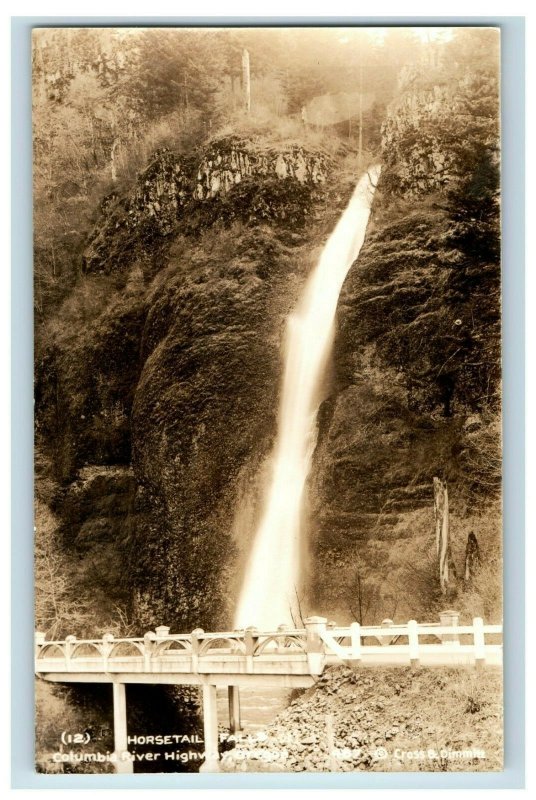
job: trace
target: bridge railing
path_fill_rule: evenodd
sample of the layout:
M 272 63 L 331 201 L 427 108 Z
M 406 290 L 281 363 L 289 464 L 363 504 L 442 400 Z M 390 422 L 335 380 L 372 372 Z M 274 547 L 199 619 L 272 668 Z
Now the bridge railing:
M 472 625 L 445 625 L 434 623 L 418 624 L 414 619 L 403 625 L 361 626 L 355 622 L 348 628 L 328 627 L 320 635 L 327 650 L 342 660 L 369 662 L 400 663 L 405 658 L 410 665 L 455 663 L 502 664 L 502 625 L 485 625 L 481 618 L 474 618 Z
M 108 633 L 100 639 L 79 639 L 70 635 L 64 640 L 47 641 L 43 633 L 36 633 L 35 669 L 37 673 L 102 672 L 252 673 L 261 674 L 287 673 L 319 675 L 327 665 L 341 661 L 367 665 L 389 665 L 502 664 L 502 625 L 485 625 L 481 618 L 473 619 L 472 625 L 458 625 L 458 616 L 450 611 L 439 623 L 418 624 L 414 619 L 400 625 L 386 619 L 380 626 L 361 626 L 357 622 L 343 628 L 320 617 L 311 617 L 305 620 L 305 628 L 281 626 L 275 631 L 259 631 L 254 628 L 223 632 L 205 632 L 198 628 L 190 634 L 171 634 L 168 626 L 160 626 L 141 637 L 115 637 Z

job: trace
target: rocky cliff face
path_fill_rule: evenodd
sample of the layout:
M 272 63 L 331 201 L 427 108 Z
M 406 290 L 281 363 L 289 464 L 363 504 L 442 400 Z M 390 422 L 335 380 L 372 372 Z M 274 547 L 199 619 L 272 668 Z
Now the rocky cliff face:
M 384 166 L 364 247 L 348 275 L 340 297 L 331 391 L 319 415 L 319 437 L 309 483 L 312 574 L 311 603 L 316 609 L 331 608 L 338 619 L 378 622 L 378 615 L 401 613 L 408 618 L 442 599 L 434 594 L 433 511 L 432 476 L 441 475 L 450 485 L 451 532 L 461 574 L 467 533 L 478 528 L 494 571 L 488 585 L 500 585 L 500 524 L 495 507 L 488 517 L 482 507 L 488 497 L 496 497 L 500 483 L 499 390 L 500 380 L 500 271 L 498 247 L 497 154 L 493 123 L 485 110 L 493 107 L 493 92 L 483 80 L 477 93 L 474 75 L 455 86 L 415 86 L 408 75 L 406 89 L 383 125 Z M 501 614 L 498 605 L 487 606 L 485 617 Z M 487 99 L 468 105 L 471 95 Z M 455 602 L 463 605 L 463 590 Z
M 433 542 L 433 503 L 432 478 L 435 474 L 448 476 L 452 491 L 452 513 L 465 508 L 459 494 L 472 480 L 464 472 L 465 463 L 463 426 L 471 412 L 462 404 L 452 407 L 453 414 L 445 415 L 443 385 L 428 386 L 423 376 L 429 374 L 429 354 L 423 341 L 420 350 L 412 351 L 408 370 L 415 370 L 414 381 L 407 382 L 405 369 L 389 361 L 393 345 L 383 345 L 389 335 L 400 338 L 406 350 L 413 344 L 407 335 L 396 330 L 389 312 L 396 307 L 400 318 L 408 322 L 421 313 L 424 304 L 434 291 L 434 279 L 429 278 L 425 267 L 419 277 L 419 258 L 428 265 L 429 252 L 422 245 L 442 236 L 440 220 L 433 214 L 431 219 L 423 208 L 417 213 L 413 202 L 409 238 L 392 221 L 392 211 L 381 215 L 377 206 L 361 255 L 350 271 L 339 299 L 338 328 L 334 346 L 334 376 L 330 395 L 323 404 L 319 418 L 319 438 L 309 483 L 311 542 L 314 565 L 311 600 L 317 609 L 329 607 L 337 620 L 347 621 L 364 614 L 363 621 L 373 624 L 386 607 L 411 616 L 421 600 L 405 586 L 408 576 L 396 573 L 428 526 L 430 537 L 424 537 L 426 553 Z M 366 597 L 358 610 L 360 591 Z
M 270 237 L 257 231 L 254 239 L 240 237 L 232 243 L 224 235 L 219 242 L 201 240 L 199 252 L 211 255 L 188 259 L 185 254 L 168 268 L 160 286 L 150 295 L 150 309 L 143 333 L 141 356 L 144 365 L 136 389 L 132 418 L 135 469 L 149 510 L 146 525 L 136 530 L 133 569 L 136 579 L 136 614 L 149 626 L 159 613 L 182 627 L 229 624 L 228 569 L 232 571 L 234 548 L 232 533 L 240 470 L 250 458 L 259 459 L 273 433 L 279 364 L 278 339 L 284 278 L 277 274 L 286 260 L 281 248 Z
M 84 564 L 100 573 L 103 587 L 117 585 L 112 594 L 140 632 L 165 622 L 176 630 L 229 626 L 237 578 L 234 521 L 239 496 L 254 477 L 274 435 L 280 372 L 280 346 L 283 324 L 314 261 L 316 246 L 335 221 L 345 190 L 331 181 L 325 156 L 298 148 L 274 151 L 233 139 L 214 143 L 197 165 L 165 150 L 158 153 L 126 194 L 107 198 L 85 252 L 83 278 L 44 337 L 38 357 L 36 393 L 39 442 L 54 465 L 53 506 L 60 519 L 66 547 L 79 556 L 83 581 Z M 103 592 L 96 615 L 103 626 L 110 607 Z M 304 228 L 305 218 L 316 224 Z
M 415 196 L 445 188 L 456 176 L 456 166 L 454 154 L 445 149 L 443 134 L 446 120 L 460 112 L 459 105 L 450 96 L 446 88 L 435 85 L 429 89 L 414 92 L 408 91 L 390 106 L 386 120 L 382 127 L 382 137 L 381 144 L 386 164 L 396 170 L 400 193 Z
M 319 184 L 326 182 L 329 166 L 325 154 L 310 152 L 297 144 L 286 149 L 264 148 L 258 151 L 248 142 L 235 137 L 214 143 L 208 153 L 202 158 L 197 171 L 194 195 L 198 200 L 210 199 L 219 194 L 227 194 L 232 187 L 248 177 L 264 178 L 276 176 L 281 179 L 292 178 L 301 183 Z
M 153 264 L 161 254 L 162 241 L 190 217 L 194 219 L 191 229 L 199 229 L 199 220 L 211 222 L 226 216 L 252 221 L 289 218 L 287 205 L 292 206 L 292 191 L 289 197 L 283 196 L 289 183 L 312 189 L 325 183 L 333 166 L 325 154 L 308 150 L 297 145 L 277 149 L 232 136 L 213 141 L 209 148 L 197 158 L 186 158 L 163 148 L 155 153 L 148 167 L 138 178 L 134 187 L 123 196 L 112 193 L 101 202 L 101 215 L 86 245 L 83 256 L 83 270 L 87 273 L 106 273 L 130 268 L 135 259 Z M 302 189 L 299 193 L 302 215 L 312 194 Z M 231 193 L 232 199 L 225 208 L 211 202 L 216 198 L 221 199 Z
M 420 67 L 408 68 L 401 73 L 396 99 L 388 107 L 381 133 L 382 160 L 385 166 L 385 182 L 393 194 L 411 197 L 447 190 L 465 179 L 475 166 L 474 161 L 476 152 L 489 148 L 493 161 L 498 165 L 497 139 L 498 89 L 489 76 L 470 71 L 460 75 L 456 82 L 446 79 L 446 70 L 440 65 L 431 65 L 427 71 Z
M 182 213 L 189 196 L 190 177 L 189 172 L 191 167 L 179 156 L 164 148 L 155 153 L 149 166 L 138 178 L 134 187 L 123 196 L 113 193 L 104 198 L 100 207 L 101 215 L 85 247 L 82 259 L 82 268 L 85 273 L 106 273 L 130 268 L 136 258 L 146 261 L 152 248 L 160 253 L 161 238 L 171 233 Z

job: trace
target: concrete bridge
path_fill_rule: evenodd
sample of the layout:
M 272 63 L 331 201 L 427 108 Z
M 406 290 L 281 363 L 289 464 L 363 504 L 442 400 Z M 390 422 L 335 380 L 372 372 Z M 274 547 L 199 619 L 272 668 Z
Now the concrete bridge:
M 502 625 L 484 625 L 482 618 L 475 618 L 471 626 L 459 626 L 457 612 L 443 612 L 439 623 L 419 624 L 414 620 L 398 626 L 386 619 L 380 626 L 360 626 L 357 622 L 347 627 L 339 627 L 321 616 L 305 619 L 304 628 L 296 629 L 281 626 L 275 631 L 261 632 L 253 628 L 238 631 L 209 633 L 197 628 L 190 634 L 171 634 L 169 627 L 161 626 L 141 637 L 117 638 L 108 633 L 100 639 L 82 640 L 70 635 L 63 641 L 47 641 L 43 633 L 35 633 L 35 673 L 44 680 L 65 683 L 107 682 L 113 685 L 115 767 L 117 772 L 133 772 L 133 764 L 128 750 L 125 685 L 130 683 L 196 685 L 202 688 L 205 751 L 202 771 L 218 771 L 218 726 L 216 692 L 218 687 L 227 687 L 229 696 L 229 722 L 232 733 L 241 730 L 239 688 L 252 686 L 289 688 L 313 686 L 327 666 L 343 662 L 357 668 L 361 666 L 462 666 L 502 665 Z

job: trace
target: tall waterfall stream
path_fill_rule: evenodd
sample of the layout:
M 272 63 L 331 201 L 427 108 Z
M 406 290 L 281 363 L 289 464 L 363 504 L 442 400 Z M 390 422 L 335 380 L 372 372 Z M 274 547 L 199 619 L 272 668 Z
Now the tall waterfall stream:
M 322 383 L 333 340 L 337 303 L 344 280 L 364 241 L 375 186 L 380 175 L 380 166 L 375 166 L 361 177 L 346 208 L 326 243 L 316 266 L 306 284 L 303 295 L 295 311 L 288 316 L 284 356 L 285 362 L 276 441 L 271 459 L 272 470 L 262 518 L 255 534 L 235 618 L 235 629 L 253 625 L 260 630 L 276 630 L 279 624 L 299 625 L 299 604 L 300 570 L 304 545 L 301 527 L 303 496 L 315 444 L 316 420 Z

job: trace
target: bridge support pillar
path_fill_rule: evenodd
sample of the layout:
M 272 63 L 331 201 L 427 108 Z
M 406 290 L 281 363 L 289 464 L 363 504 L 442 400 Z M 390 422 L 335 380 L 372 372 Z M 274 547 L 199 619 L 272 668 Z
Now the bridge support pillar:
M 114 730 L 114 750 L 117 760 L 115 764 L 116 773 L 127 774 L 133 773 L 133 762 L 129 759 L 123 759 L 122 755 L 128 751 L 127 734 L 126 701 L 125 683 L 113 682 L 113 708 Z
M 203 710 L 204 732 L 205 758 L 204 762 L 200 769 L 200 772 L 219 772 L 218 731 L 217 702 L 216 685 L 206 684 L 202 686 L 203 694 Z
M 241 723 L 239 686 L 228 686 L 229 717 L 229 726 L 231 734 L 239 732 L 242 728 Z

